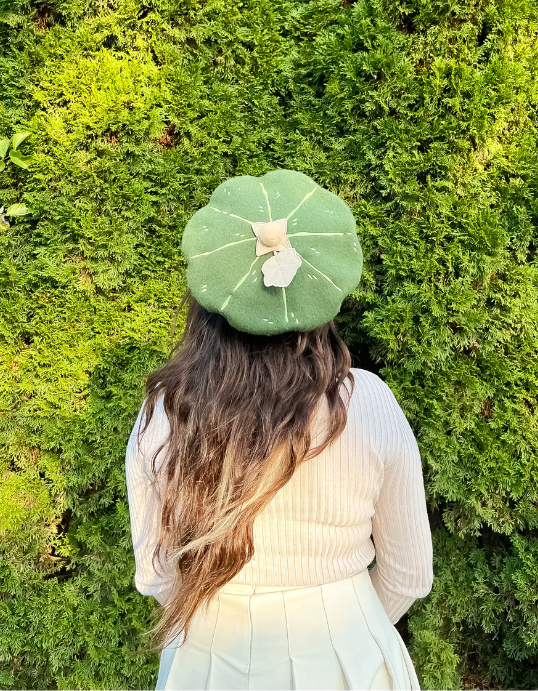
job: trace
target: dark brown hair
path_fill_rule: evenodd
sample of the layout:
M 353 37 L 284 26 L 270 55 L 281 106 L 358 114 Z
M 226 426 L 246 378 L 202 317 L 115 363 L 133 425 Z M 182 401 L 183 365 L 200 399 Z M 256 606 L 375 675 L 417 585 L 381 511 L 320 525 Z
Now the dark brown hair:
M 174 596 L 163 606 L 154 634 L 158 647 L 183 632 L 186 638 L 195 611 L 209 600 L 247 564 L 254 554 L 253 520 L 292 476 L 298 465 L 316 455 L 339 436 L 346 424 L 348 399 L 342 398 L 343 384 L 347 377 L 353 385 L 350 353 L 331 322 L 309 332 L 291 332 L 275 336 L 255 336 L 235 330 L 222 316 L 207 311 L 191 298 L 186 327 L 177 352 L 163 367 L 149 376 L 146 385 L 145 423 L 142 434 L 151 421 L 157 400 L 162 395 L 171 433 L 152 459 L 152 468 L 161 503 L 161 523 L 159 539 L 153 557 L 155 568 L 174 574 Z M 313 420 L 319 405 L 326 402 L 328 412 L 325 437 L 318 446 L 311 448 Z M 161 450 L 165 460 L 156 464 Z

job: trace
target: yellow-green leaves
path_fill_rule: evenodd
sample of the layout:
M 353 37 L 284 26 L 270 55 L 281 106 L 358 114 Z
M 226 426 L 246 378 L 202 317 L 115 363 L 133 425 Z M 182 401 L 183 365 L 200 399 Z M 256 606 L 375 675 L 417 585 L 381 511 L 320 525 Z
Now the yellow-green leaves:
M 22 133 L 17 133 L 13 136 L 12 141 L 12 148 L 15 152 L 16 151 L 21 143 L 30 136 L 30 132 L 20 132 Z
M 0 159 L 4 159 L 9 149 L 9 159 L 16 165 L 24 169 L 28 169 L 33 161 L 32 157 L 21 153 L 18 148 L 26 138 L 30 136 L 30 132 L 23 132 L 21 133 L 16 133 L 12 139 L 4 139 L 0 140 Z M 6 163 L 4 160 L 0 160 L 0 172 L 5 169 Z
M 10 139 L 3 139 L 1 140 L 0 141 L 0 158 L 4 158 L 9 148 L 11 141 Z
M 19 151 L 11 149 L 9 152 L 9 157 L 14 164 L 22 168 L 27 169 L 29 168 L 32 161 L 32 157 L 23 155 Z
M 19 204 L 14 204 L 10 206 L 5 211 L 4 207 L 0 207 L 0 230 L 6 230 L 11 226 L 6 220 L 5 216 L 20 216 L 24 215 L 28 213 L 28 209 L 25 204 Z
M 20 216 L 24 215 L 28 213 L 28 209 L 25 204 L 21 203 L 17 203 L 19 204 L 14 204 L 8 207 L 6 211 L 5 210 L 5 215 L 10 216 Z M 1 214 L 1 209 L 0 212 Z

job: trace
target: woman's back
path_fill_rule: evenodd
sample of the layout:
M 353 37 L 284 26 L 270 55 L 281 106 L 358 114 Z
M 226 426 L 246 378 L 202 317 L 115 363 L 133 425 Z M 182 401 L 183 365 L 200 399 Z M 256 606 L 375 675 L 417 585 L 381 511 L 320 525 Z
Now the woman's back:
M 318 455 L 300 464 L 290 481 L 281 488 L 254 521 L 254 556 L 229 583 L 277 586 L 306 586 L 337 581 L 362 571 L 376 558 L 376 565 L 371 573 L 372 581 L 390 619 L 395 623 L 416 597 L 423 597 L 431 589 L 432 573 L 431 537 L 426 511 L 420 457 L 415 439 L 406 419 L 389 387 L 377 376 L 364 370 L 352 369 L 355 385 L 349 404 L 347 424 L 341 435 Z M 157 510 L 156 487 L 147 484 L 151 474 L 148 461 L 166 440 L 169 429 L 167 418 L 160 398 L 154 416 L 137 450 L 136 440 L 141 416 L 132 431 L 127 453 L 127 474 L 137 566 L 136 581 L 138 589 L 146 595 L 163 595 L 172 582 L 156 572 L 152 562 L 159 526 L 155 513 L 148 510 L 148 502 Z M 325 434 L 325 409 L 320 407 L 313 433 L 313 444 Z

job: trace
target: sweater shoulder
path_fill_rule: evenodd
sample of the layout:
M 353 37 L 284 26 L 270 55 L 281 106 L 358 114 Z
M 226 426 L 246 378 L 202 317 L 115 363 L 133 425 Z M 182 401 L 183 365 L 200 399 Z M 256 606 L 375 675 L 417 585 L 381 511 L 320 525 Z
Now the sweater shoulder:
M 408 423 L 402 410 L 391 388 L 377 375 L 371 372 L 356 368 L 352 368 L 354 386 L 349 408 L 351 421 L 372 439 L 372 444 L 385 447 L 390 439 L 395 444 L 400 443 L 402 431 L 407 434 Z
M 383 379 L 376 374 L 367 370 L 356 368 L 351 368 L 351 374 L 353 375 L 354 383 L 353 398 L 358 399 L 364 398 L 371 399 L 385 400 L 386 402 L 394 400 L 394 395 L 389 386 L 385 383 Z
M 368 370 L 363 369 L 359 368 L 351 368 L 350 370 L 353 375 L 359 378 L 386 385 L 382 378 L 376 374 Z

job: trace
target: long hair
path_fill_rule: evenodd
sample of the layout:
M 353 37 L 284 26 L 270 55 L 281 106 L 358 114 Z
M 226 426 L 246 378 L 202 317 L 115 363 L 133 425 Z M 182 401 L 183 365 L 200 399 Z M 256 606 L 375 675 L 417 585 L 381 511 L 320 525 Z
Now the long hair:
M 317 455 L 341 434 L 347 422 L 347 407 L 353 384 L 350 353 L 331 322 L 308 332 L 291 332 L 275 336 L 255 336 L 235 330 L 222 316 L 207 311 L 191 298 L 185 331 L 176 354 L 160 369 L 147 378 L 144 433 L 152 418 L 157 400 L 163 394 L 163 404 L 170 426 L 169 436 L 152 458 L 151 467 L 160 500 L 161 516 L 160 533 L 153 557 L 154 568 L 172 574 L 174 595 L 161 609 L 160 618 L 153 632 L 157 647 L 165 645 L 170 635 L 187 637 L 192 618 L 198 608 L 205 604 L 250 561 L 254 554 L 253 525 L 255 518 L 292 476 L 299 464 Z M 326 404 L 325 433 L 320 444 L 312 448 L 312 425 L 321 403 Z M 166 448 L 163 460 L 157 463 L 157 456 Z M 351 387 L 342 386 L 347 377 Z

